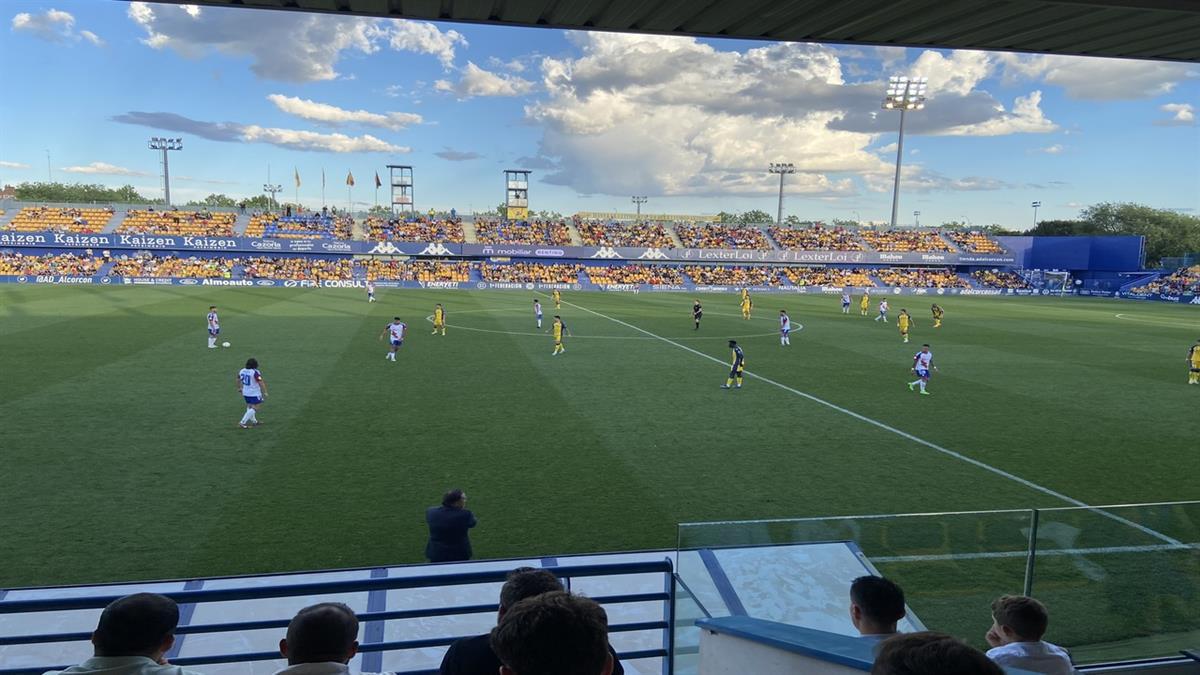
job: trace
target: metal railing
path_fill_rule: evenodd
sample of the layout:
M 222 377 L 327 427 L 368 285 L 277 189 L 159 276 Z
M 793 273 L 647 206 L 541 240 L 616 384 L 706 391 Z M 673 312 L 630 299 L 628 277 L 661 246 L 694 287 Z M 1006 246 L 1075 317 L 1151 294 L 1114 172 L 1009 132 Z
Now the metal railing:
M 342 581 L 300 583 L 248 588 L 162 592 L 180 605 L 307 596 L 328 596 L 348 593 L 456 586 L 503 582 L 509 570 L 497 570 L 392 578 L 376 578 Z M 663 631 L 662 647 L 618 653 L 622 660 L 660 658 L 664 660 L 664 673 L 670 673 L 673 656 L 676 582 L 671 559 L 665 558 L 659 561 L 563 566 L 546 568 L 564 581 L 569 590 L 571 579 L 653 573 L 663 574 L 663 591 L 595 596 L 591 598 L 602 605 L 644 602 L 660 602 L 664 604 L 663 620 L 610 624 L 609 632 Z M 0 615 L 103 608 L 123 595 L 0 601 Z M 498 603 L 478 604 L 405 610 L 366 612 L 355 614 L 365 627 L 370 622 L 497 612 Z M 179 626 L 174 634 L 235 633 L 265 629 L 286 628 L 292 617 L 277 619 Z M 173 665 L 188 666 L 275 660 L 282 658 L 277 651 L 218 654 L 171 658 Z M 447 646 L 462 636 L 448 636 L 424 639 L 360 643 L 359 653 L 387 652 Z M 90 631 L 6 636 L 0 636 L 0 646 L 11 646 L 88 641 L 92 635 Z M 71 664 L 46 664 L 14 668 L 0 668 L 0 675 L 40 675 L 48 671 L 64 669 Z M 436 673 L 437 669 L 400 671 L 396 675 L 424 675 Z

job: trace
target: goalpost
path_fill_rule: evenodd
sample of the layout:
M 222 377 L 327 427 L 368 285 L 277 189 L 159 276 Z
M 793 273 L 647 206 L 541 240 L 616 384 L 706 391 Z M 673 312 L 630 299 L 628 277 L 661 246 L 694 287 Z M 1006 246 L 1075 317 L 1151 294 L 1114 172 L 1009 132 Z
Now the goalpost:
M 1071 286 L 1071 276 L 1069 272 L 1056 270 L 1052 271 L 1043 271 L 1043 275 L 1045 282 L 1045 288 L 1050 291 L 1057 291 L 1061 297 L 1066 295 Z

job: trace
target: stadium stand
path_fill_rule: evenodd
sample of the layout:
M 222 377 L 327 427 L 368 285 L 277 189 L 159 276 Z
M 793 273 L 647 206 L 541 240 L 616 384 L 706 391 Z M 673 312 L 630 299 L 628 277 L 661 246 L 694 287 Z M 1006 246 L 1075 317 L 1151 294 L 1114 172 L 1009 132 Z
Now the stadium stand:
M 727 266 L 718 265 L 708 266 L 693 265 L 684 267 L 683 270 L 695 283 L 703 285 L 726 285 L 749 286 L 757 285 L 761 286 L 778 284 L 780 272 L 777 268 L 769 267 Z
M 591 282 L 598 284 L 633 284 L 676 285 L 683 284 L 684 280 L 678 267 L 631 263 L 617 266 L 589 266 L 584 268 Z
M 951 269 L 897 268 L 874 269 L 875 276 L 881 280 L 885 286 L 913 287 L 918 288 L 965 288 L 970 286 L 969 282 L 962 278 Z
M 548 283 L 574 283 L 578 281 L 578 275 L 583 269 L 583 265 L 565 264 L 545 264 L 519 262 L 501 265 L 484 263 L 480 268 L 481 276 L 485 281 L 498 282 L 514 282 L 529 283 L 533 282 Z
M 441 242 L 448 243 L 463 243 L 465 239 L 462 225 L 459 221 L 442 219 L 430 220 L 423 218 L 413 221 L 394 219 L 388 220 L 378 217 L 369 217 L 365 222 L 369 239 L 376 241 Z
M 677 224 L 675 230 L 686 248 L 769 250 L 771 247 L 762 230 L 756 227 L 748 226 Z
M 7 229 L 19 231 L 46 231 L 84 233 L 101 233 L 115 214 L 113 208 L 70 208 L 24 207 L 14 216 Z
M 543 244 L 565 246 L 570 244 L 570 230 L 564 222 L 546 222 L 536 221 L 532 222 L 476 221 L 475 226 L 477 241 L 482 244 Z
M 171 278 L 231 278 L 238 260 L 227 258 L 200 258 L 196 257 L 182 258 L 173 255 L 157 256 L 144 254 L 135 257 L 119 260 L 110 268 L 107 274 L 111 277 L 148 277 Z
M 1005 253 L 1004 249 L 998 243 L 983 232 L 975 231 L 962 231 L 952 230 L 946 233 L 957 247 L 964 251 L 973 253 L 994 254 Z
M 662 224 L 650 222 L 642 223 L 626 223 L 576 220 L 575 224 L 580 233 L 583 245 L 588 246 L 638 247 L 661 248 L 674 246 L 673 240 Z
M 829 286 L 852 287 L 875 287 L 876 283 L 871 277 L 871 270 L 866 269 L 811 268 L 799 267 L 783 267 L 782 272 L 793 285 L 800 286 Z
M 246 278 L 280 279 L 301 281 L 306 280 L 316 281 L 327 280 L 348 280 L 352 278 L 353 266 L 349 259 L 328 259 L 269 257 L 250 257 L 243 262 L 243 271 Z
M 314 213 L 299 215 L 282 216 L 273 212 L 253 215 L 244 236 L 260 238 L 303 239 L 350 239 L 352 235 L 353 221 L 350 216 L 331 216 Z
M 986 270 L 979 270 L 972 273 L 971 276 L 977 283 L 987 287 L 1005 289 L 1023 289 L 1031 287 L 1026 280 L 1014 272 Z
M 115 232 L 123 234 L 172 235 L 187 236 L 233 236 L 233 226 L 237 216 L 233 213 L 221 212 L 216 213 L 172 210 L 168 211 L 149 210 L 130 210 Z
M 953 252 L 953 248 L 935 231 L 901 230 L 887 230 L 883 231 L 863 230 L 858 233 L 861 238 L 875 250 L 883 252 Z
M 768 230 L 770 235 L 781 248 L 789 250 L 816 251 L 824 250 L 841 251 L 861 251 L 865 248 L 859 239 L 856 231 L 838 227 L 830 228 L 818 224 L 805 228 L 790 228 L 773 226 Z
M 471 263 L 442 260 L 396 261 L 369 260 L 364 263 L 360 263 L 357 267 L 363 271 L 369 280 L 420 281 L 426 282 L 437 281 L 465 282 L 469 280 L 471 271 Z
M 68 253 L 60 254 L 30 255 L 18 253 L 0 252 L 0 275 L 55 275 L 86 276 L 95 275 L 104 263 L 103 259 L 90 256 L 84 256 Z
M 1200 293 L 1200 265 L 1195 265 L 1187 268 L 1181 268 L 1169 275 L 1161 277 L 1144 286 L 1132 289 L 1133 293 L 1156 293 L 1177 294 L 1190 292 L 1195 293 Z

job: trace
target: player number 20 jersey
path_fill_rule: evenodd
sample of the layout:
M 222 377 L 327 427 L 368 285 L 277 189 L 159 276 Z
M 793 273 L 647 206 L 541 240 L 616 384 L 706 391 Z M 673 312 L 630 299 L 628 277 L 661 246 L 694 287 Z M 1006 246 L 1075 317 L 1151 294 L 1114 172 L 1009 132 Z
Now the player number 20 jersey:
M 243 396 L 261 396 L 262 392 L 261 387 L 262 378 L 260 372 L 256 369 L 248 369 L 244 368 L 239 371 L 238 376 L 241 382 Z

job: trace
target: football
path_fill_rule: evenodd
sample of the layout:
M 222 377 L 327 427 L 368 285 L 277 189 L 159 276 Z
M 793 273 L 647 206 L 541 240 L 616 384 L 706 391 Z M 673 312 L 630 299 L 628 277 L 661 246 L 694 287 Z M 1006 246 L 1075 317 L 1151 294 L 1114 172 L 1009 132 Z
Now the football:
M 222 347 L 227 348 L 228 348 L 231 346 L 230 342 L 227 341 L 222 343 Z

